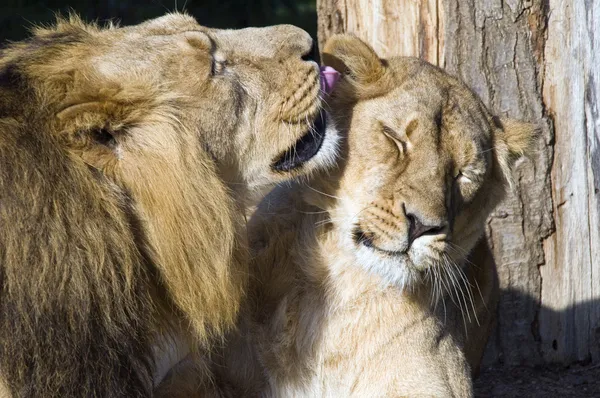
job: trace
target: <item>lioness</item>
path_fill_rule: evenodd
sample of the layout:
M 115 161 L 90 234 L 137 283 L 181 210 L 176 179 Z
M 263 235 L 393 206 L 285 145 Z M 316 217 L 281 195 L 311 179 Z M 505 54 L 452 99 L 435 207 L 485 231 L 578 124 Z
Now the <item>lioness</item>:
M 0 374 L 3 393 L 18 397 L 149 397 L 160 376 L 160 346 L 171 344 L 165 336 L 175 335 L 193 348 L 206 349 L 235 322 L 247 280 L 245 232 L 242 228 L 246 191 L 312 171 L 327 164 L 335 152 L 336 133 L 327 128 L 320 93 L 318 64 L 304 59 L 313 43 L 306 31 L 290 26 L 238 30 L 207 29 L 185 14 L 172 14 L 132 27 L 99 27 L 72 17 L 48 28 L 35 29 L 31 38 L 0 49 Z
M 432 65 L 414 58 L 380 59 L 369 46 L 353 36 L 333 36 L 324 49 L 324 62 L 345 73 L 328 101 L 345 136 L 338 169 L 313 177 L 308 183 L 279 187 L 265 198 L 250 221 L 249 232 L 254 250 L 251 272 L 253 305 L 251 320 L 241 326 L 246 333 L 227 351 L 223 379 L 233 381 L 233 396 L 258 394 L 276 397 L 390 397 L 407 396 L 468 397 L 472 395 L 469 364 L 462 349 L 467 329 L 470 335 L 487 333 L 490 317 L 478 328 L 474 316 L 484 317 L 485 305 L 494 299 L 494 270 L 487 268 L 472 272 L 467 256 L 483 233 L 485 218 L 504 195 L 514 163 L 528 148 L 538 132 L 532 125 L 492 116 L 473 92 L 462 83 Z M 464 312 L 469 311 L 473 327 L 451 322 L 453 299 Z M 483 294 L 468 290 L 478 279 Z M 262 371 L 253 371 L 251 363 L 262 365 Z

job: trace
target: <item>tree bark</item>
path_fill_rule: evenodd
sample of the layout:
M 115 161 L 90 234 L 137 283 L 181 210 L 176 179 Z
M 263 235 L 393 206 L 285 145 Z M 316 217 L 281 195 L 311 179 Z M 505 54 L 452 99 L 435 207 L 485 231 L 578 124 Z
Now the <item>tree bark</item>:
M 543 355 L 551 361 L 598 361 L 600 348 L 600 105 L 598 98 L 600 89 L 600 1 L 584 0 L 571 3 L 558 0 L 549 0 L 549 7 L 547 39 L 545 43 L 545 51 L 543 98 L 556 131 L 556 155 L 552 172 L 554 207 L 556 231 L 543 242 L 547 265 L 540 270 L 543 280 L 542 305 L 553 310 L 541 312 L 539 321 Z
M 532 365 L 549 362 L 568 363 L 591 359 L 598 362 L 600 346 L 600 167 L 600 53 L 600 2 L 585 0 L 570 2 L 554 0 L 317 0 L 319 45 L 333 33 L 352 32 L 370 43 L 381 56 L 406 55 L 419 56 L 459 77 L 469 85 L 496 114 L 532 121 L 542 126 L 543 136 L 532 156 L 518 164 L 514 177 L 516 182 L 511 193 L 487 220 L 487 241 L 498 269 L 502 291 L 498 312 L 498 326 L 488 346 L 486 363 L 525 364 Z

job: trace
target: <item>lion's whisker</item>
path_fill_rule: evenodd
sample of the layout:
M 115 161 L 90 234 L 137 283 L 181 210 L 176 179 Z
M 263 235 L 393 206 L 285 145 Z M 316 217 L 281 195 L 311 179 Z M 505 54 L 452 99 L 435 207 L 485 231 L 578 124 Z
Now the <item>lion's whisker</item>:
M 335 199 L 341 200 L 341 198 L 334 195 L 328 194 L 318 190 L 308 185 L 305 186 L 307 187 L 315 192 L 316 192 L 325 196 Z
M 320 214 L 329 213 L 329 210 L 324 210 L 320 211 L 316 211 L 312 212 L 308 211 L 298 211 L 299 213 L 304 214 Z

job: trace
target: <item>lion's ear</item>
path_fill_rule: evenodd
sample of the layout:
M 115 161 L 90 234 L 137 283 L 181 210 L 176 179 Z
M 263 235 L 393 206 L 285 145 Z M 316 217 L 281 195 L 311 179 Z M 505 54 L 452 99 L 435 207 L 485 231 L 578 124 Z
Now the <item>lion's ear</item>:
M 322 57 L 324 64 L 332 67 L 342 74 L 345 80 L 349 82 L 353 87 L 357 96 L 361 98 L 377 96 L 389 91 L 392 87 L 392 80 L 391 73 L 384 60 L 380 59 L 372 47 L 354 35 L 348 34 L 338 34 L 331 37 L 326 43 L 323 52 Z
M 107 163 L 116 160 L 119 156 L 124 137 L 122 120 L 124 116 L 123 111 L 118 105 L 97 101 L 92 101 L 70 106 L 57 114 L 57 118 L 62 127 L 63 132 L 61 137 L 66 144 L 81 156 L 86 163 L 98 168 L 103 168 Z
M 537 141 L 541 136 L 541 128 L 534 124 L 528 123 L 513 119 L 503 118 L 495 118 L 497 128 L 494 137 L 494 145 L 497 156 L 504 173 L 506 176 L 510 175 L 510 171 L 518 159 L 529 154 Z

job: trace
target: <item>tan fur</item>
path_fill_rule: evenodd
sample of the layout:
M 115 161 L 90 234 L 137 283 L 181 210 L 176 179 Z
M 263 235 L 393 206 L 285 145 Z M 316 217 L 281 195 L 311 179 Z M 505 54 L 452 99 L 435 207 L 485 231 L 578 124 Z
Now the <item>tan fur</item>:
M 248 226 L 254 255 L 252 263 L 252 293 L 248 311 L 252 315 L 241 324 L 241 332 L 232 336 L 214 373 L 223 396 L 324 397 L 467 397 L 472 395 L 470 369 L 478 366 L 493 320 L 493 312 L 498 292 L 495 270 L 490 264 L 470 262 L 483 253 L 470 253 L 483 232 L 485 218 L 501 198 L 510 180 L 509 170 L 537 136 L 537 130 L 529 124 L 495 118 L 465 85 L 425 62 L 410 58 L 378 59 L 373 49 L 353 36 L 333 36 L 325 47 L 324 61 L 346 73 L 329 100 L 341 130 L 347 132 L 338 169 L 311 179 L 308 184 L 277 187 L 260 205 Z M 417 218 L 430 229 L 409 241 L 411 217 Z M 195 379 L 187 373 L 187 383 Z
M 272 166 L 302 136 L 310 133 L 312 120 L 320 113 L 321 104 L 317 64 L 300 59 L 310 50 L 312 41 L 307 33 L 290 25 L 237 31 L 204 28 L 189 16 L 173 14 L 131 27 L 99 27 L 72 17 L 48 28 L 36 28 L 31 39 L 8 46 L 0 52 L 0 314 L 0 372 L 6 388 L 14 397 L 147 397 L 156 382 L 155 350 L 170 333 L 195 349 L 206 350 L 235 323 L 247 280 L 243 215 L 247 191 L 311 171 L 325 164 L 334 151 L 335 135 L 326 138 L 324 149 L 309 161 L 288 172 L 275 171 Z

